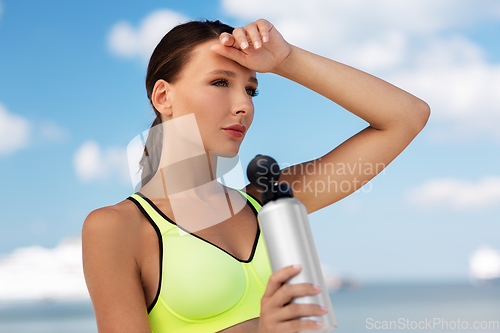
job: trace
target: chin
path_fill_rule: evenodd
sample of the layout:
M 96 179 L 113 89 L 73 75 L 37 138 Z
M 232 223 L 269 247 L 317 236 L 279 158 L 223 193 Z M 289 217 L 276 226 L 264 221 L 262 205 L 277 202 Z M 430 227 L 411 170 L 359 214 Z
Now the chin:
M 237 156 L 239 152 L 239 144 L 238 147 L 234 147 L 231 149 L 227 149 L 211 150 L 209 151 L 211 155 L 213 155 L 226 158 L 233 158 Z
M 238 151 L 234 152 L 235 151 L 217 151 L 213 152 L 213 151 L 210 153 L 215 154 L 220 157 L 229 158 L 233 158 L 237 156 L 238 155 Z

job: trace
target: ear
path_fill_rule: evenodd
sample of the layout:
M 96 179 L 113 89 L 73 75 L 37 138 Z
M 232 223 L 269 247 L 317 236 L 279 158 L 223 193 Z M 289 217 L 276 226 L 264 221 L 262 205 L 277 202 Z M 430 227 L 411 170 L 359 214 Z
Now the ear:
M 172 105 L 171 101 L 172 97 L 171 95 L 172 87 L 169 83 L 162 79 L 156 81 L 153 89 L 151 98 L 154 106 L 159 112 L 165 115 L 172 115 Z

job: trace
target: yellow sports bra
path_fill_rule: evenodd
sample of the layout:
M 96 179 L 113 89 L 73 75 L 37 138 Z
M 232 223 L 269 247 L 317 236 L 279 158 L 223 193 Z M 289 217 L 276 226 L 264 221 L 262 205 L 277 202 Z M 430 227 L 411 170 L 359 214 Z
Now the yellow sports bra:
M 127 198 L 135 203 L 151 224 L 158 235 L 160 260 L 160 281 L 155 299 L 147 310 L 151 327 L 153 333 L 175 333 L 200 332 L 207 333 L 216 332 L 250 319 L 260 317 L 260 302 L 272 271 L 265 242 L 259 225 L 250 257 L 246 260 L 240 260 L 224 250 L 197 235 L 183 232 L 180 236 L 177 224 L 169 218 L 144 195 L 138 192 Z M 261 207 L 260 202 L 248 193 L 236 190 L 247 198 L 256 216 Z

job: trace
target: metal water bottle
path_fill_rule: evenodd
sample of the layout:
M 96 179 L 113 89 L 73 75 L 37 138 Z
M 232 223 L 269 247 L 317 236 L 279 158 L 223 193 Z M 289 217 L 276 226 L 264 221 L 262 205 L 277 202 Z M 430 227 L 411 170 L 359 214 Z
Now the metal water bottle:
M 323 322 L 323 327 L 319 330 L 301 331 L 309 333 L 316 332 L 324 333 L 334 331 L 337 327 L 337 323 L 327 286 L 326 287 L 315 244 L 309 223 L 305 206 L 295 198 L 288 184 L 277 184 L 280 172 L 278 163 L 271 157 L 258 154 L 248 165 L 247 174 L 249 181 L 260 190 L 261 194 L 262 207 L 257 215 L 260 228 L 263 234 L 273 272 L 290 265 L 301 264 L 302 270 L 286 282 L 290 284 L 309 283 L 320 286 L 322 290 L 319 294 L 312 296 L 305 296 L 293 298 L 291 302 L 305 304 L 318 304 L 328 308 L 328 312 L 321 316 L 310 316 L 301 318 Z

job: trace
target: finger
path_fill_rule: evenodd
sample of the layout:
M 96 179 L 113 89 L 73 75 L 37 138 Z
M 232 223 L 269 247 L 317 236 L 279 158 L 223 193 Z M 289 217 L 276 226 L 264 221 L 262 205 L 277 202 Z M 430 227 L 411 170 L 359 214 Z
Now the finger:
M 274 314 L 273 318 L 279 322 L 297 319 L 299 319 L 303 317 L 316 316 L 320 317 L 324 315 L 328 311 L 323 311 L 320 305 L 316 304 L 307 304 L 291 303 L 278 311 Z
M 244 65 L 245 61 L 245 53 L 234 47 L 231 47 L 225 46 L 221 44 L 215 44 L 211 46 L 211 50 L 215 52 L 220 55 Z
M 232 34 L 225 32 L 223 32 L 219 37 L 219 39 L 222 45 L 231 47 L 234 45 L 235 41 L 235 40 Z
M 321 323 L 318 325 L 315 320 L 296 319 L 298 320 L 293 320 L 278 324 L 277 327 L 277 331 L 280 332 L 299 332 L 313 330 L 318 330 L 322 328 L 323 324 L 322 322 L 318 322 Z
M 298 284 L 284 284 L 276 293 L 273 300 L 273 305 L 278 307 L 282 307 L 287 304 L 291 302 L 293 298 L 311 295 L 315 295 L 321 292 L 321 289 L 315 289 L 314 285 L 310 283 L 300 283 Z
M 294 268 L 293 266 L 288 266 L 278 270 L 272 274 L 269 279 L 266 289 L 261 299 L 270 298 L 282 287 L 282 285 L 292 277 L 296 275 L 301 271 L 302 267 L 298 268 Z
M 248 42 L 245 28 L 241 27 L 240 27 L 233 29 L 233 37 L 235 38 L 235 42 L 234 47 L 239 47 L 243 50 L 245 50 L 249 46 Z
M 252 22 L 246 26 L 246 32 L 250 39 L 255 49 L 259 49 L 262 45 L 261 36 L 256 24 Z
M 264 19 L 260 19 L 255 22 L 258 29 L 263 43 L 265 43 L 269 41 L 269 31 L 271 30 L 272 26 L 272 24 L 268 21 Z

